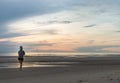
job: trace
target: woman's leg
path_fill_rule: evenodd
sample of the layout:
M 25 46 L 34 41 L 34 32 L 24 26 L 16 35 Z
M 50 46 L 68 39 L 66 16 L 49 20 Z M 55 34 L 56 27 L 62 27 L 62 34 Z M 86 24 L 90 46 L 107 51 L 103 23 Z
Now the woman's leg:
M 22 71 L 22 65 L 23 61 L 19 60 L 20 65 L 20 69 L 18 70 Z

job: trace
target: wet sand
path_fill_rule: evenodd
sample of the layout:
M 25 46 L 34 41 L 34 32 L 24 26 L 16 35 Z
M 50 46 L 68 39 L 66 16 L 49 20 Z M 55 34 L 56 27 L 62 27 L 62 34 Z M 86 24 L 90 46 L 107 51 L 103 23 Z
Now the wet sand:
M 117 61 L 113 60 L 103 60 L 98 61 L 94 60 L 86 60 L 82 63 L 70 64 L 64 67 L 34 67 L 22 68 L 24 69 L 20 72 L 18 68 L 12 68 L 0 69 L 0 83 L 120 83 L 120 62 L 118 59 Z

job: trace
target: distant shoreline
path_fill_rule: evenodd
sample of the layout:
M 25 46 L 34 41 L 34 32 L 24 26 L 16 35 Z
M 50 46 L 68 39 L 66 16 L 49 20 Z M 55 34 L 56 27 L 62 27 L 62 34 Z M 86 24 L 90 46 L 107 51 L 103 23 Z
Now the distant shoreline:
M 76 62 L 80 63 L 78 62 L 87 63 L 88 65 L 89 61 L 91 63 L 92 61 L 92 65 L 94 63 L 95 64 L 99 63 L 100 64 L 101 63 L 102 65 L 103 62 L 109 64 L 107 63 L 112 63 L 110 62 L 115 63 L 119 63 L 120 61 L 120 55 L 110 55 L 108 56 L 83 56 L 85 57 L 82 56 L 78 57 L 80 56 L 75 57 L 77 56 L 25 56 L 24 61 L 25 62 Z M 17 56 L 0 56 L 0 63 L 18 63 L 18 59 Z

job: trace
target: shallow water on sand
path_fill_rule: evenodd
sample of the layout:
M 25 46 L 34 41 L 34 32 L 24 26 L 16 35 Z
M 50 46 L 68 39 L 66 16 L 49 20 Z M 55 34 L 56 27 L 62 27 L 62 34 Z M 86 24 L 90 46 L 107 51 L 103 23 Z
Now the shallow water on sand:
M 24 63 L 23 64 L 23 68 L 32 67 L 66 67 L 71 64 L 77 64 L 74 62 L 28 62 L 30 63 L 26 62 Z M 19 63 L 1 63 L 0 66 L 0 68 L 19 68 Z

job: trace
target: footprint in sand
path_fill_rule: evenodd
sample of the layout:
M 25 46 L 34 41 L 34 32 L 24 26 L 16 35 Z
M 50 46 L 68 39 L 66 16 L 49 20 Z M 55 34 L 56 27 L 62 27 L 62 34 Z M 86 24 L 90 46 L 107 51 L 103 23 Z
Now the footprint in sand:
M 78 80 L 77 83 L 81 83 L 89 80 Z
M 78 80 L 80 81 L 76 81 L 79 82 L 83 82 L 83 80 Z

